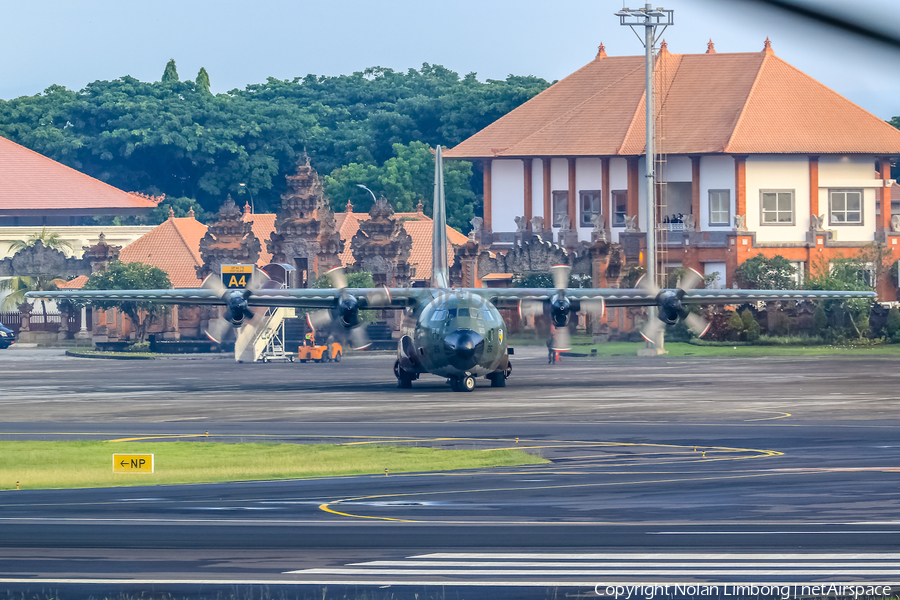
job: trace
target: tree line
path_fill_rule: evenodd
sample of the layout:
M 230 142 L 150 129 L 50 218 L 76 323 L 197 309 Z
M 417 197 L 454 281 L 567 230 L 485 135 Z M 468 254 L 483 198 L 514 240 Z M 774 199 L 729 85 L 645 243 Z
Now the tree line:
M 421 199 L 430 212 L 434 161 L 428 148 L 438 144 L 452 147 L 547 88 L 551 83 L 534 76 L 509 76 L 504 80 L 479 81 L 473 72 L 463 76 L 441 66 L 428 64 L 402 72 L 376 67 L 342 76 L 309 75 L 287 80 L 274 79 L 219 94 L 210 93 L 210 75 L 202 68 L 194 80 L 179 78 L 174 60 L 170 60 L 159 82 L 143 82 L 129 76 L 110 81 L 94 81 L 77 92 L 54 84 L 41 93 L 0 102 L 0 135 L 121 189 L 166 196 L 171 202 L 153 215 L 154 221 L 166 216 L 170 204 L 180 217 L 193 205 L 213 213 L 228 193 L 242 203 L 252 196 L 258 212 L 277 210 L 286 181 L 305 151 L 322 176 L 326 194 L 335 210 L 343 210 L 349 200 L 357 211 L 367 211 L 373 199 L 355 184 L 362 183 L 391 201 L 399 212 L 412 210 Z M 467 232 L 472 215 L 481 213 L 481 180 L 471 162 L 447 160 L 445 180 L 450 225 Z

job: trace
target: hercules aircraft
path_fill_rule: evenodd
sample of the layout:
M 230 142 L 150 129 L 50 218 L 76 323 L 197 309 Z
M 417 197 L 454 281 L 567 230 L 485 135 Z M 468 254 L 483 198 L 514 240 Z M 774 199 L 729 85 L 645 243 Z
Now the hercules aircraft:
M 207 335 L 219 340 L 227 327 L 252 329 L 256 321 L 254 307 L 287 307 L 322 310 L 307 315 L 313 329 L 326 325 L 346 332 L 358 349 L 369 345 L 358 311 L 369 309 L 405 311 L 394 370 L 400 388 L 408 388 L 421 374 L 430 373 L 446 378 L 454 391 L 473 391 L 478 377 L 487 377 L 493 387 L 504 387 L 512 371 L 507 327 L 498 309 L 518 309 L 522 315 L 547 314 L 555 328 L 552 349 L 568 350 L 568 323 L 579 312 L 601 317 L 606 307 L 657 306 L 660 323 L 650 322 L 643 332 L 648 341 L 656 340 L 664 324 L 675 324 L 679 319 L 700 336 L 709 328 L 703 318 L 687 311 L 687 305 L 712 304 L 739 304 L 755 301 L 874 298 L 874 292 L 838 292 L 779 290 L 722 290 L 692 289 L 703 277 L 695 271 L 686 275 L 679 288 L 659 290 L 650 282 L 641 282 L 640 289 L 567 289 L 570 267 L 561 264 L 553 268 L 554 288 L 517 289 L 452 288 L 449 283 L 445 208 L 441 148 L 436 149 L 432 288 L 395 288 L 349 289 L 341 267 L 328 272 L 333 289 L 267 289 L 264 274 L 253 278 L 246 290 L 229 290 L 213 276 L 197 289 L 28 292 L 27 297 L 35 299 L 67 299 L 84 303 L 93 300 L 128 300 L 182 305 L 199 304 L 221 305 L 223 318 L 212 322 Z

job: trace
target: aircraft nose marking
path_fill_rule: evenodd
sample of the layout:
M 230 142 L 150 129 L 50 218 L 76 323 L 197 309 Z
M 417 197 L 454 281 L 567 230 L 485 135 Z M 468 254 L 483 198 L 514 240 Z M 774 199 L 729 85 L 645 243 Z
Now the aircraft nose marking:
M 457 368 L 464 370 L 469 369 L 477 364 L 484 350 L 484 340 L 483 336 L 476 332 L 471 330 L 464 329 L 452 332 L 445 336 L 444 342 L 450 363 Z

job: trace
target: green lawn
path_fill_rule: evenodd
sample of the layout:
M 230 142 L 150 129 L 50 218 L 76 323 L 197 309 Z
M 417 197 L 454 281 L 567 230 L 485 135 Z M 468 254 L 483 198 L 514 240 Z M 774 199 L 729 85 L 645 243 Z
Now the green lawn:
M 705 346 L 701 346 L 685 343 L 666 342 L 665 347 L 670 357 L 696 356 L 707 357 L 748 357 L 835 355 L 848 356 L 900 356 L 900 344 L 893 344 L 864 347 L 817 345 Z M 596 348 L 598 357 L 637 357 L 638 349 L 644 347 L 645 343 L 615 342 L 593 345 L 591 335 L 576 335 L 571 338 L 571 352 L 589 354 Z M 546 341 L 527 334 L 510 336 L 509 345 L 513 347 L 522 346 L 545 346 Z
M 453 470 L 544 463 L 548 461 L 517 450 L 450 450 L 416 447 L 372 445 L 319 445 L 252 443 L 174 442 L 128 442 L 84 441 L 62 442 L 26 441 L 1 441 L 0 446 L 0 490 L 14 490 L 18 480 L 22 489 L 102 487 L 220 482 L 384 473 L 385 467 L 392 473 Z M 151 474 L 113 474 L 112 469 L 112 453 L 152 453 L 155 457 L 155 472 Z
M 147 352 L 133 352 L 127 351 L 123 352 L 117 351 L 101 351 L 90 349 L 71 348 L 65 353 L 69 356 L 81 358 L 98 358 L 136 360 L 145 359 L 155 359 L 159 354 Z
M 784 356 L 838 355 L 847 356 L 874 356 L 885 355 L 896 356 L 900 355 L 900 345 L 884 345 L 862 348 L 823 345 L 819 346 L 699 346 L 686 343 L 666 343 L 665 347 L 670 357 L 698 356 L 705 357 L 751 357 Z M 572 352 L 589 354 L 595 348 L 599 357 L 626 356 L 637 356 L 637 349 L 646 346 L 642 343 L 615 342 L 595 345 L 573 344 Z

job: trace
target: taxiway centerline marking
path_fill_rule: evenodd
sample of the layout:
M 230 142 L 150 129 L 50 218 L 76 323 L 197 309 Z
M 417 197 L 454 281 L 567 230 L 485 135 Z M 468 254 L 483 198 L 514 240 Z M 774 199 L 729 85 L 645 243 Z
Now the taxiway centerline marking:
M 697 562 L 670 562 L 660 563 L 655 561 L 609 562 L 592 562 L 570 561 L 563 562 L 543 561 L 465 561 L 443 560 L 376 560 L 357 563 L 348 563 L 347 567 L 442 567 L 467 568 L 490 567 L 521 567 L 568 568 L 574 567 L 587 568 L 608 568 L 639 567 L 643 562 L 650 567 L 693 568 L 700 566 Z M 896 567 L 900 574 L 900 567 L 895 561 L 883 562 L 793 562 L 788 565 L 783 562 L 704 562 L 701 566 L 713 568 L 752 567 L 776 568 L 780 567 L 825 569 L 840 568 L 857 569 L 861 568 Z M 674 560 L 674 556 L 667 559 Z
M 659 560 L 663 559 L 684 560 L 719 560 L 723 559 L 772 560 L 849 560 L 853 559 L 866 560 L 900 560 L 900 553 L 764 553 L 677 553 L 635 553 L 624 552 L 620 553 L 433 553 L 409 556 L 410 559 L 529 559 L 584 560 L 630 559 L 635 560 Z

